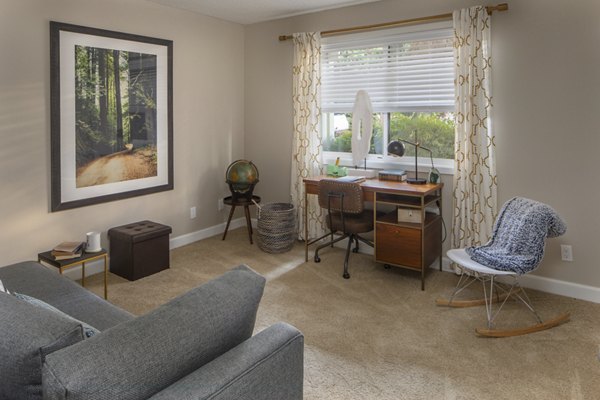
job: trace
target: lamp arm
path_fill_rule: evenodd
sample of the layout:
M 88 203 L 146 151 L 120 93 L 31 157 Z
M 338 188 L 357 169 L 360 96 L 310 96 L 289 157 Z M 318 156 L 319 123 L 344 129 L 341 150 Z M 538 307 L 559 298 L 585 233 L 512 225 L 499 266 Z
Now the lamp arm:
M 417 143 L 412 142 L 404 139 L 399 139 L 401 138 L 397 139 L 395 139 L 400 141 L 411 145 L 430 152 L 432 155 L 432 150 Z
M 428 148 L 423 146 L 419 146 L 419 148 L 427 151 L 431 153 L 429 154 L 432 154 L 432 150 L 431 150 Z

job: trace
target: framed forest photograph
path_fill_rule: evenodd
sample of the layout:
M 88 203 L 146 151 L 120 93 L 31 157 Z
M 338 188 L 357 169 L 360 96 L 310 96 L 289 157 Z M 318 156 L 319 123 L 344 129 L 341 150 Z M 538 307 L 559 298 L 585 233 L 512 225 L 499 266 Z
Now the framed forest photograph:
M 173 189 L 172 53 L 173 41 L 50 21 L 51 80 L 51 211 L 57 211 Z

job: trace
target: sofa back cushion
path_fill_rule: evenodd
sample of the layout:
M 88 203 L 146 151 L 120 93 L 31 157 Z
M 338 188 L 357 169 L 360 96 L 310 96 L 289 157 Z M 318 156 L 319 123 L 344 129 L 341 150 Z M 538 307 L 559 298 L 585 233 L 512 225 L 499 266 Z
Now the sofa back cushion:
M 83 331 L 80 323 L 61 316 L 46 309 L 32 305 L 4 292 L 0 294 L 0 399 L 42 399 L 42 366 L 46 356 L 55 351 L 83 340 Z
M 216 279 L 194 289 L 147 314 L 104 331 L 85 341 L 47 356 L 43 369 L 43 382 L 45 399 L 146 399 L 246 340 L 253 332 L 257 309 L 263 292 L 265 279 L 247 267 L 242 265 Z
M 77 283 L 57 273 L 56 268 L 50 269 L 36 262 L 27 261 L 0 268 L 0 279 L 8 290 L 35 297 L 73 317 L 103 331 L 122 322 L 133 319 L 133 315 L 115 306 L 94 294 Z

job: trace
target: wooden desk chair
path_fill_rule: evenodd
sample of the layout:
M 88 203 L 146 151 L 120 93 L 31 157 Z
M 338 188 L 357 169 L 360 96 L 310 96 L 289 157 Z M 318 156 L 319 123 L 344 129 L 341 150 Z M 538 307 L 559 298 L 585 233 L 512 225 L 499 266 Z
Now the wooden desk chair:
M 547 205 L 530 199 L 516 197 L 506 202 L 495 222 L 492 239 L 482 246 L 448 250 L 447 256 L 458 265 L 462 273 L 458 283 L 449 300 L 439 298 L 436 303 L 441 306 L 462 307 L 485 305 L 487 316 L 487 328 L 477 328 L 476 333 L 482 336 L 497 337 L 515 336 L 535 332 L 553 327 L 569 320 L 569 313 L 564 313 L 552 319 L 543 321 L 518 281 L 518 276 L 531 272 L 537 268 L 543 257 L 546 238 L 560 236 L 566 232 L 566 225 L 555 211 Z M 505 304 L 511 298 L 525 305 L 537 320 L 537 324 L 515 329 L 497 329 L 494 321 Z M 484 299 L 468 300 L 457 300 L 456 296 L 475 281 L 480 281 L 483 287 Z M 494 311 L 493 303 L 500 303 Z
M 364 209 L 364 203 L 363 192 L 359 183 L 344 182 L 340 182 L 334 179 L 322 179 L 319 183 L 319 191 L 318 198 L 320 207 L 328 210 L 326 222 L 330 232 L 320 238 L 331 237 L 330 241 L 320 246 L 315 250 L 314 259 L 315 262 L 320 262 L 320 258 L 318 254 L 320 250 L 342 240 L 348 238 L 348 243 L 345 257 L 343 277 L 349 280 L 348 264 L 351 246 L 354 241 L 355 245 L 353 252 L 358 252 L 359 246 L 359 240 L 373 248 L 373 242 L 359 236 L 360 233 L 364 233 L 372 231 L 374 226 L 372 211 Z M 340 237 L 334 238 L 336 231 L 342 234 Z

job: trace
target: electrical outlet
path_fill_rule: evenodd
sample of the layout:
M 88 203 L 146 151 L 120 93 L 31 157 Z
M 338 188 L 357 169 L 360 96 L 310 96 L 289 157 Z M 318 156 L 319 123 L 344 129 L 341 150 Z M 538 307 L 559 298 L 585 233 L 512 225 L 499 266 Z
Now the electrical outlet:
M 196 211 L 196 207 L 191 207 L 190 210 L 190 219 L 192 219 L 196 218 L 197 214 Z
M 572 246 L 570 245 L 561 245 L 561 257 L 562 261 L 567 261 L 571 262 L 573 261 L 573 257 Z
M 223 200 L 224 199 L 220 198 L 218 200 L 218 211 L 222 211 L 224 209 L 224 205 Z

